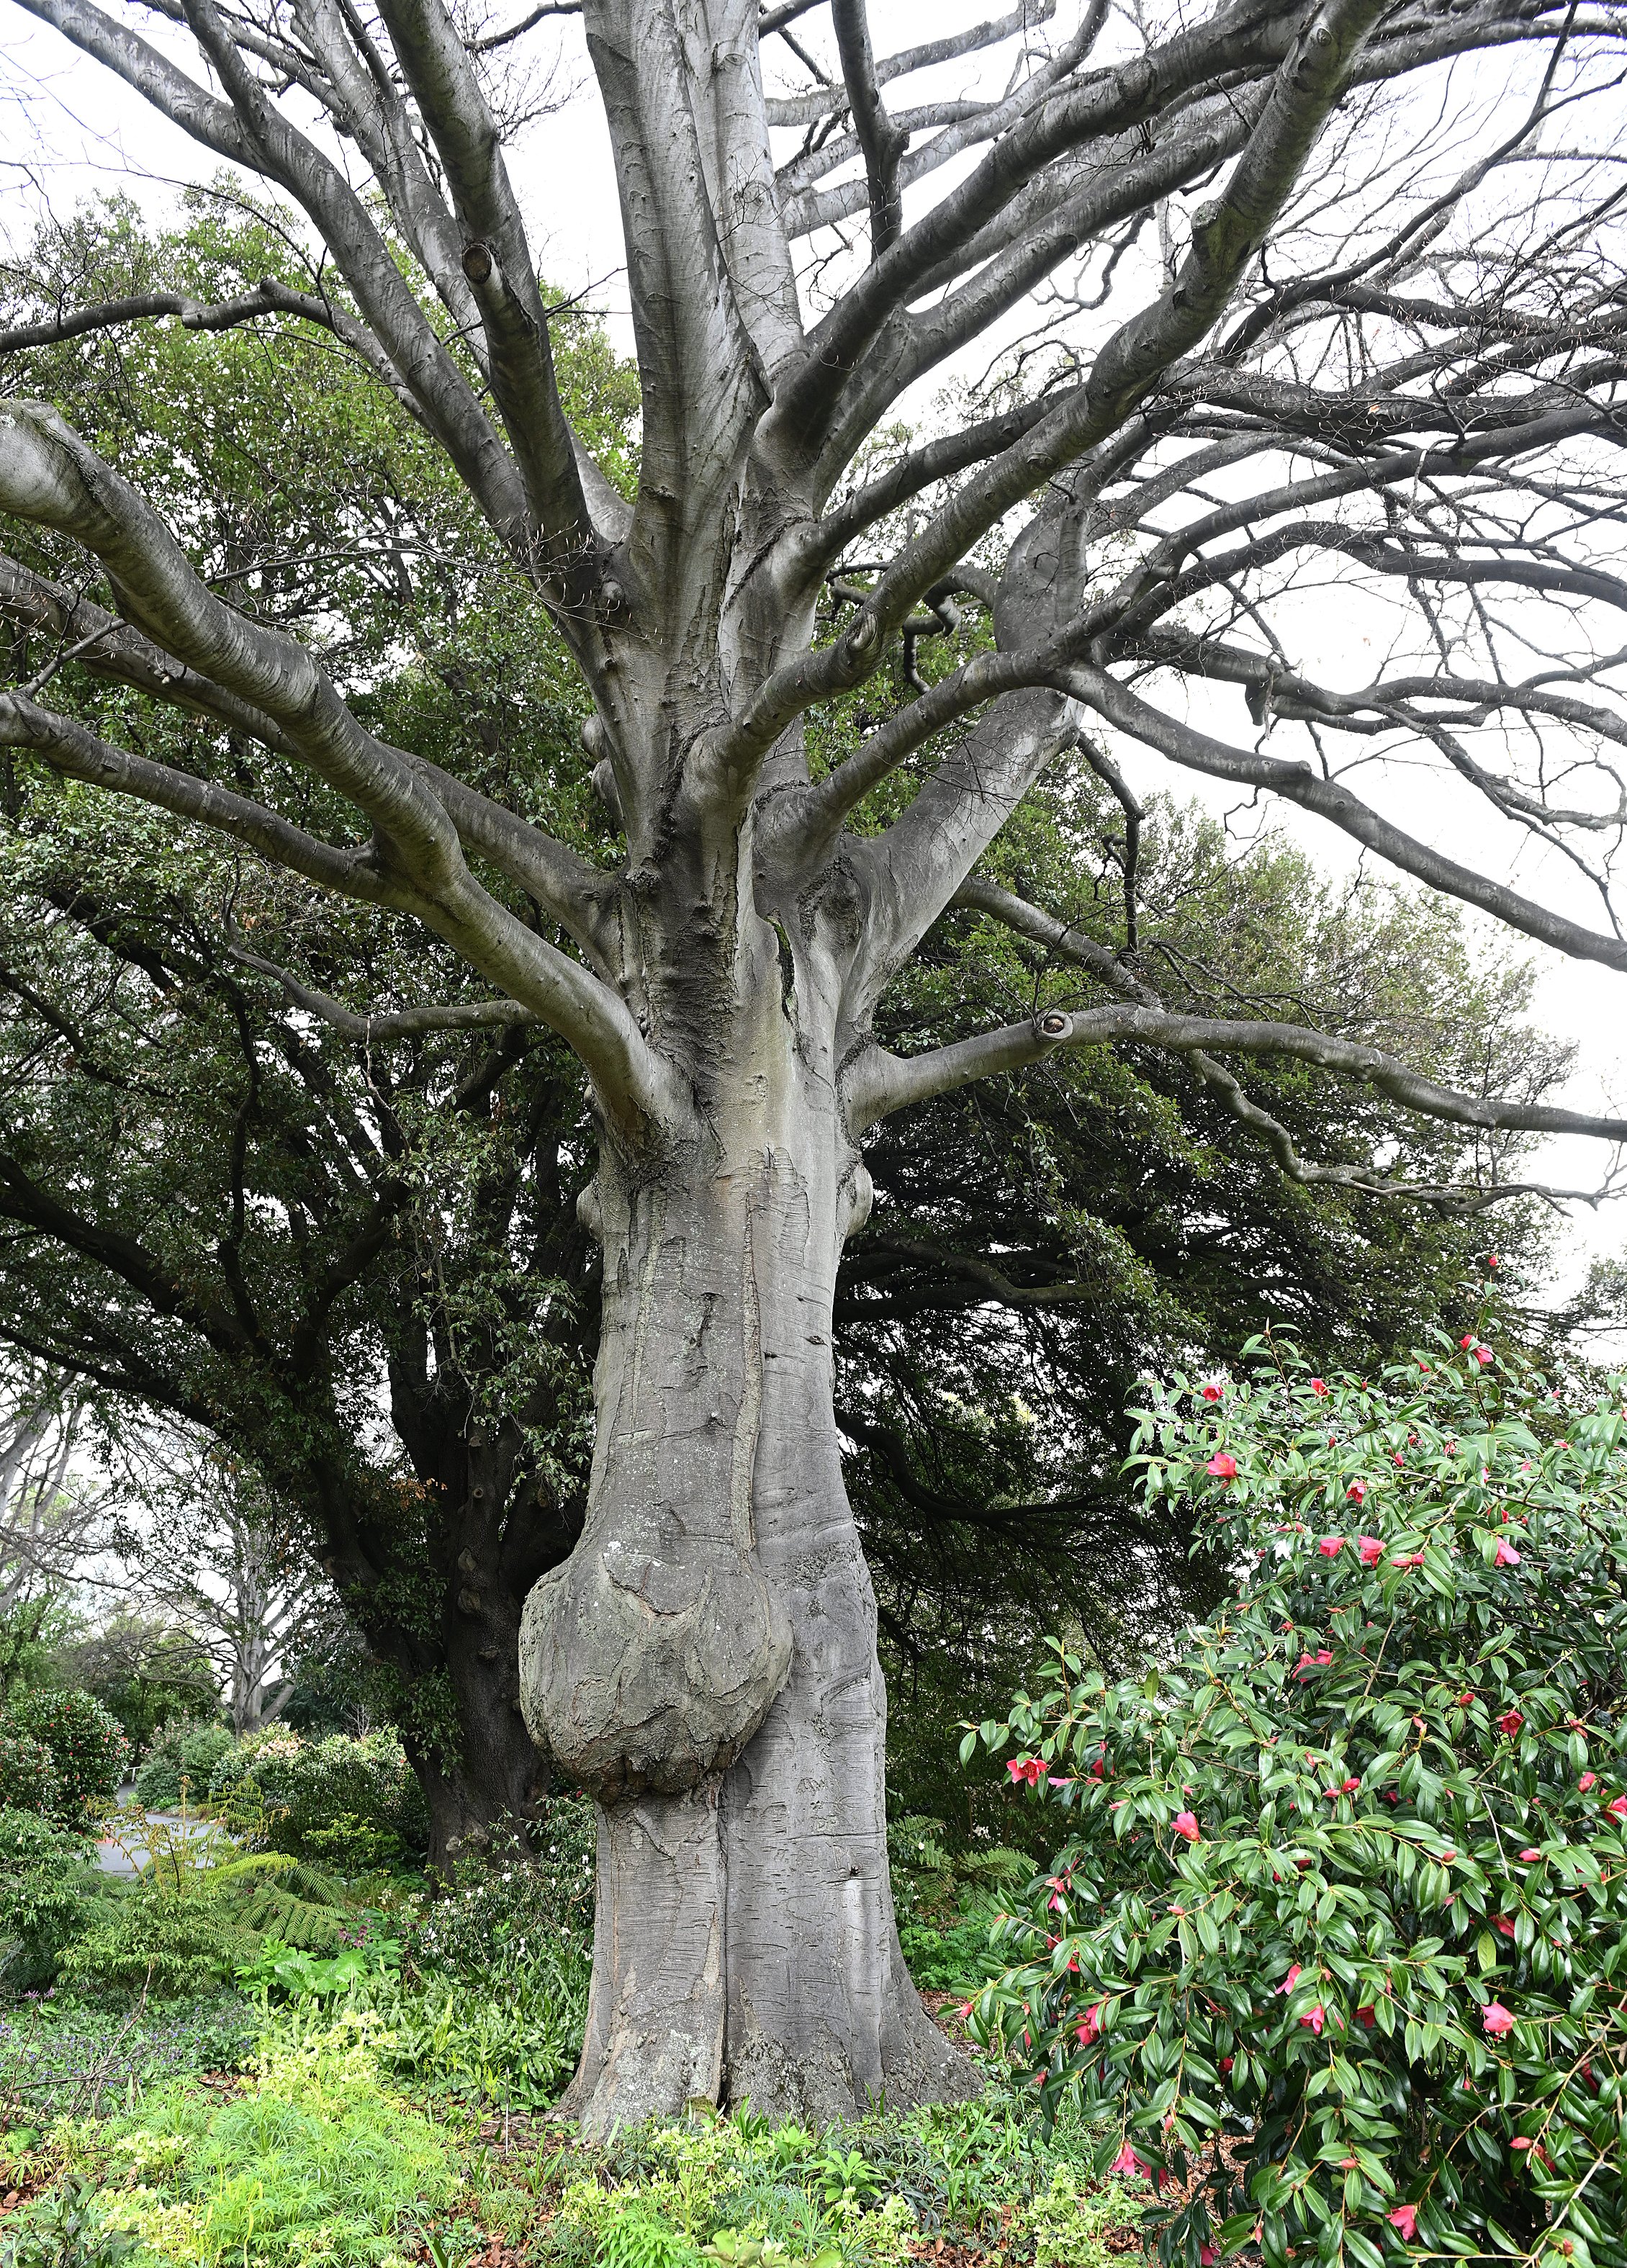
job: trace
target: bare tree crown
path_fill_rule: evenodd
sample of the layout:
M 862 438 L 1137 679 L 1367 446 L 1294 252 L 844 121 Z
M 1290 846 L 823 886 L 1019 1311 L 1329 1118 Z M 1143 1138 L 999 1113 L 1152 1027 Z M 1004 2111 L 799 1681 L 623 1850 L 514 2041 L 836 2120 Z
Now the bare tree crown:
M 615 155 L 643 413 L 637 495 L 624 497 L 570 429 L 505 125 L 501 74 L 563 4 L 480 25 L 443 0 L 18 1 L 212 153 L 295 202 L 310 225 L 311 280 L 206 306 L 170 294 L 53 310 L 0 339 L 11 350 L 128 322 L 318 325 L 361 362 L 444 452 L 578 668 L 592 712 L 582 739 L 627 845 L 613 873 L 360 722 L 308 647 L 217 597 L 151 507 L 47 405 L 0 405 L 0 509 L 80 543 L 106 573 L 116 615 L 0 559 L 0 608 L 55 631 L 63 654 L 306 767 L 355 808 L 363 840 L 322 840 L 275 806 L 95 736 L 31 681 L 0 696 L 0 740 L 68 775 L 206 825 L 324 888 L 423 921 L 485 977 L 490 1001 L 394 1014 L 380 1039 L 452 1021 L 541 1020 L 580 1055 L 607 1129 L 627 1155 L 692 1135 L 706 1114 L 710 1035 L 679 1003 L 693 948 L 724 978 L 785 939 L 801 983 L 824 986 L 848 1125 L 1068 1044 L 1126 1039 L 1179 1050 L 1302 1179 L 1318 1176 L 1218 1057 L 1278 1052 L 1377 1084 L 1403 1105 L 1482 1129 L 1627 1133 L 1619 1121 L 1439 1086 L 1380 1051 L 1270 1019 L 1172 1013 L 1134 956 L 1134 798 L 1111 755 L 1115 741 L 1310 813 L 1395 868 L 1564 953 L 1627 969 L 1609 872 L 1626 812 L 1619 623 L 1627 599 L 1605 538 L 1619 526 L 1625 286 L 1619 253 L 1622 0 L 1231 0 L 1167 17 L 1039 0 L 893 54 L 860 0 L 584 0 L 587 50 Z M 890 978 L 950 905 L 969 906 L 1082 966 L 1100 998 L 907 1061 L 874 1043 L 871 1019 Z M 1108 957 L 976 869 L 1013 808 L 1067 749 L 1110 781 L 1126 812 L 1129 954 Z M 1531 837 L 1576 876 L 1564 910 L 1395 818 L 1397 766 L 1425 761 L 1454 777 L 1474 812 Z M 1392 661 L 1325 683 L 1294 661 L 1309 589 L 1329 608 L 1377 608 L 1392 627 Z M 984 341 L 995 372 L 958 427 L 883 444 L 902 401 Z M 806 720 L 887 671 L 909 694 L 822 775 L 808 763 Z M 984 631 L 958 666 L 924 675 L 919 656 L 968 620 Z M 909 766 L 919 784 L 887 826 L 866 822 L 866 799 Z M 1218 729 L 1240 691 L 1253 729 Z M 307 1012 L 354 1013 L 294 986 Z

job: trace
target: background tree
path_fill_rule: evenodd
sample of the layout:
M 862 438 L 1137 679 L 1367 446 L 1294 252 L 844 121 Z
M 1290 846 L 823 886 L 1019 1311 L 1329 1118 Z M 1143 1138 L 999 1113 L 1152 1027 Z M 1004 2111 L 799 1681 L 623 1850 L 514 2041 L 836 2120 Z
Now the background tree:
M 1046 771 L 1117 771 L 1085 714 L 1197 770 L 1284 795 L 1406 873 L 1560 948 L 1620 968 L 1627 946 L 1405 829 L 1332 766 L 1200 730 L 1180 688 L 1240 685 L 1258 720 L 1440 757 L 1510 824 L 1608 848 L 1618 803 L 1605 773 L 1550 787 L 1621 728 L 1607 699 L 1554 688 L 1601 671 L 1594 615 L 1620 595 L 1589 556 L 1617 388 L 1621 322 L 1593 122 L 1610 119 L 1615 10 L 1370 1 L 1222 6 L 1188 26 L 1090 13 L 1044 52 L 1020 18 L 968 30 L 951 51 L 994 57 L 989 99 L 894 110 L 887 96 L 944 48 L 878 60 L 858 0 L 832 0 L 824 76 L 766 106 L 755 6 L 586 0 L 587 41 L 618 170 L 641 399 L 637 490 L 630 501 L 570 421 L 482 55 L 437 0 L 386 0 L 377 23 L 304 5 L 249 26 L 207 0 L 180 0 L 209 85 L 86 0 L 29 4 L 216 154 L 294 198 L 309 221 L 306 272 L 202 306 L 161 291 L 41 315 L 11 346 L 167 314 L 200 328 L 309 321 L 358 360 L 454 468 L 522 610 L 554 622 L 593 703 L 583 739 L 625 849 L 589 859 L 525 797 L 406 747 L 325 667 L 323 621 L 222 595 L 142 491 L 48 406 L 12 401 L 0 415 L 0 505 L 44 535 L 21 568 L 48 573 L 65 543 L 96 559 L 128 628 L 78 613 L 63 624 L 131 693 L 210 718 L 185 765 L 89 729 L 35 672 L 0 704 L 0 735 L 65 776 L 210 827 L 263 863 L 268 909 L 283 870 L 378 912 L 422 988 L 398 1035 L 546 1025 L 586 1069 L 597 1141 L 585 1219 L 604 1253 L 593 1469 L 576 1549 L 530 1593 L 521 1631 L 521 1690 L 538 1739 L 600 1802 L 594 1999 L 572 2105 L 597 2129 L 703 2095 L 818 2113 L 967 2083 L 908 1984 L 887 1893 L 874 1599 L 842 1479 L 830 1340 L 838 1254 L 872 1198 L 862 1140 L 893 1114 L 1076 1046 L 1166 1048 L 1251 1124 L 1261 1108 L 1219 1057 L 1270 1054 L 1356 1077 L 1425 1114 L 1483 1130 L 1627 1132 L 1621 1122 L 1434 1081 L 1389 1052 L 1281 1017 L 1193 1014 L 1130 954 L 1089 956 L 1089 987 L 908 1056 L 877 1037 L 888 990 L 961 892 L 1018 934 L 1073 944 L 1059 917 L 975 870 Z M 941 438 L 866 454 L 905 391 L 1023 310 L 1089 247 L 1078 326 L 1042 318 L 1063 350 Z M 1353 689 L 1293 668 L 1274 617 L 1323 563 L 1407 609 L 1396 673 Z M 1423 128 L 1452 57 L 1542 42 L 1539 87 L 1510 68 L 1466 174 Z M 896 650 L 916 697 L 828 770 L 806 721 L 874 677 Z M 985 614 L 994 645 L 931 681 L 914 646 L 964 596 Z M 1542 593 L 1537 682 L 1506 674 L 1496 591 Z M 1504 224 L 1495 168 L 1515 154 L 1547 164 L 1542 220 Z M 1395 1187 L 1379 1164 L 1307 1160 L 1279 1123 L 1270 1138 L 1296 1175 Z M 444 952 L 492 988 L 482 1002 L 435 998 Z M 865 213 L 868 258 L 829 259 L 818 233 Z M 1182 247 L 1169 205 L 1226 170 Z M 1171 250 L 1156 271 L 1123 255 L 1154 219 Z M 813 130 L 777 171 L 771 130 L 807 111 Z M 333 157 L 336 134 L 371 174 L 372 211 Z M 406 249 L 442 302 L 432 320 L 402 274 Z M 916 793 L 889 814 L 887 786 L 915 759 Z M 1491 1138 L 1474 1193 L 1508 1187 Z M 1024 34 L 1014 77 L 993 51 Z

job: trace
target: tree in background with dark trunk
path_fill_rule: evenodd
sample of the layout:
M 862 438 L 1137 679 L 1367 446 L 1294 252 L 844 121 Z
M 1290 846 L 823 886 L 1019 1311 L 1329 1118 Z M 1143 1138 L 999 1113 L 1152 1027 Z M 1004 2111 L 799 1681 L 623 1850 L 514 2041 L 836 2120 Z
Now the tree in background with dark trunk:
M 1196 1014 L 1138 947 L 1131 789 L 1123 784 L 1126 949 L 1100 951 L 998 874 L 998 840 L 1042 782 L 1086 766 L 1119 795 L 1126 744 L 1313 812 L 1398 869 L 1569 954 L 1627 967 L 1620 935 L 1467 863 L 1388 814 L 1381 768 L 1359 795 L 1334 751 L 1433 755 L 1496 820 L 1557 844 L 1604 889 L 1618 799 L 1592 747 L 1621 733 L 1601 621 L 1623 593 L 1591 553 L 1612 475 L 1623 311 L 1593 138 L 1609 129 L 1615 6 L 1248 0 L 1170 27 L 1095 9 L 1046 42 L 1024 16 L 879 59 L 860 0 L 767 13 L 736 0 L 585 0 L 587 48 L 617 167 L 641 400 L 636 490 L 629 497 L 570 423 L 483 48 L 435 0 L 382 0 L 377 21 L 305 0 L 250 26 L 208 0 L 180 0 L 201 77 L 89 0 L 26 3 L 210 151 L 298 202 L 322 259 L 208 306 L 160 292 L 40 313 L 3 342 L 18 350 L 130 322 L 324 328 L 443 451 L 509 568 L 517 607 L 558 630 L 593 708 L 582 735 L 616 843 L 587 857 L 526 792 L 402 742 L 327 668 L 322 622 L 208 576 L 144 493 L 48 403 L 0 409 L 0 507 L 42 536 L 23 574 L 77 545 L 124 621 L 73 619 L 132 691 L 130 728 L 92 731 L 35 671 L 0 702 L 0 737 L 65 778 L 210 828 L 239 848 L 269 906 L 285 872 L 380 915 L 395 952 L 422 956 L 423 997 L 379 1036 L 547 1027 L 585 1066 L 596 1143 L 581 1215 L 602 1255 L 593 1467 L 576 1548 L 531 1590 L 520 1630 L 521 1694 L 538 1743 L 600 1803 L 595 1974 L 585 2054 L 569 2102 L 593 2132 L 702 2096 L 814 2115 L 961 2091 L 971 2077 L 924 2016 L 900 1958 L 887 1880 L 875 1600 L 843 1479 L 832 1336 L 839 1254 L 872 1210 L 865 1142 L 894 1114 L 1078 1048 L 1170 1050 L 1298 1182 L 1393 1191 L 1388 1160 L 1308 1157 L 1227 1059 L 1283 1057 L 1479 1133 L 1471 1197 L 1507 1194 L 1500 1138 L 1519 1130 L 1623 1137 L 1627 1123 L 1429 1077 L 1397 1054 L 1287 1015 Z M 1014 1019 L 906 1053 L 885 1043 L 888 993 L 957 902 L 1051 952 L 1064 976 Z M 1314 578 L 1402 610 L 1395 669 L 1353 684 L 1292 666 L 1293 595 Z M 918 446 L 872 446 L 908 389 L 1013 322 L 1027 350 L 966 423 Z M 1469 171 L 1429 133 L 1454 59 L 1503 52 Z M 914 696 L 830 765 L 817 728 L 897 656 Z M 762 42 L 792 17 L 828 58 L 814 85 L 764 95 Z M 990 60 L 987 97 L 899 105 L 907 80 L 946 58 Z M 918 649 L 964 600 L 982 619 L 981 649 L 935 676 Z M 147 702 L 203 717 L 186 763 L 140 746 Z M 1516 159 L 1547 167 L 1541 220 L 1497 170 Z M 364 1025 L 374 1004 L 304 988 L 306 1013 Z M 480 1002 L 435 996 L 448 955 L 491 988 Z M 432 320 L 401 273 L 403 245 L 441 302 Z M 1498 609 L 1512 586 L 1536 610 L 1515 637 Z M 867 258 L 829 235 L 865 215 Z M 1542 652 L 1524 674 L 1504 664 L 1520 637 Z M 391 221 L 350 185 L 359 160 Z M 1152 221 L 1167 256 L 1136 254 Z

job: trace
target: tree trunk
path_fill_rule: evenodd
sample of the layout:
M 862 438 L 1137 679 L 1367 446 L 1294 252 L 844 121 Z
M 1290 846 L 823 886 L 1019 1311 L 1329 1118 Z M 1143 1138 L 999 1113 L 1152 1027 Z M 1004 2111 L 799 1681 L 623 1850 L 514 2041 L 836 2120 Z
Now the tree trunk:
M 408 1756 L 429 1808 L 430 1830 L 427 1865 L 431 1874 L 449 1881 L 460 1852 L 482 1848 L 496 1827 L 525 1833 L 548 1786 L 545 1760 L 534 1747 L 513 1705 L 513 1653 L 509 1654 L 506 1679 L 486 1673 L 475 1680 L 453 1678 L 460 1734 L 453 1755 L 426 1748 L 409 1737 Z
M 705 1155 L 688 1147 L 659 1175 L 630 1170 L 606 1144 L 589 1207 L 605 1250 L 604 1324 L 595 1379 L 598 1429 L 586 1522 L 575 1553 L 531 1593 L 521 1632 L 521 1685 L 528 1722 L 561 1766 L 600 1802 L 594 1977 L 584 2057 L 565 2105 L 594 2134 L 702 2099 L 819 2119 L 853 2113 L 884 2090 L 890 2102 L 969 2093 L 975 2078 L 921 2009 L 899 1953 L 885 1849 L 885 1705 L 872 1592 L 842 1480 L 832 1404 L 831 1305 L 841 1242 L 868 1209 L 868 1178 L 837 1117 L 829 1046 L 808 1043 L 777 970 L 750 1043 L 713 1068 Z

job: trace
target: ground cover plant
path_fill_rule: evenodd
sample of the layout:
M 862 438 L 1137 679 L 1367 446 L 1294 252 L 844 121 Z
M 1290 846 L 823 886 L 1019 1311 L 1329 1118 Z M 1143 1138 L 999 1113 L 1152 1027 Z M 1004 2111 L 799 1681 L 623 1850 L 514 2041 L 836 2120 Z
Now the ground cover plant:
M 1627 1613 L 1627 1380 L 1574 1395 L 1469 1334 L 1365 1379 L 1317 1377 L 1294 1353 L 1256 1340 L 1240 1376 L 1155 1390 L 1138 1417 L 1136 1458 L 1148 1492 L 1189 1498 L 1233 1581 L 1225 1605 L 1168 1667 L 1115 1683 L 1058 1646 L 1037 1692 L 967 1737 L 1005 1751 L 1008 1778 L 1056 1813 L 1056 1857 L 1004 1930 L 1011 1968 L 977 1999 L 974 2029 L 1012 2047 L 1042 2096 L 1108 2119 L 1098 2161 L 1179 2183 L 1159 2237 L 1164 2258 L 1205 2262 L 1255 2247 L 1269 2268 L 1294 2257 L 1374 2267 L 1406 2254 L 1616 2268 L 1627 2258 L 1627 1719 L 1622 1709 Z
M 269 2015 L 241 2080 L 228 2091 L 171 2080 L 99 2122 L 80 2115 L 14 2135 L 5 2146 L 8 2178 L 45 2182 L 8 2239 L 15 2268 L 43 2268 L 55 2229 L 70 2212 L 88 2243 L 211 2268 L 226 2260 L 383 2268 L 386 2263 L 467 2261 L 479 2252 L 571 2268 L 589 2260 L 698 2268 L 703 2259 L 745 2268 L 795 2261 L 894 2268 L 950 2241 L 1028 2268 L 1104 2268 L 1110 2247 L 1130 2244 L 1139 2206 L 1123 2184 L 1082 2173 L 1090 2139 L 1075 2120 L 1049 2121 L 998 2085 L 982 2101 L 899 2114 L 881 2111 L 819 2134 L 742 2111 L 629 2130 L 604 2146 L 540 2128 L 493 2148 L 489 2132 L 440 2098 L 402 2090 L 391 2080 L 379 2019 L 349 2007 L 337 2015 L 307 2007 Z

